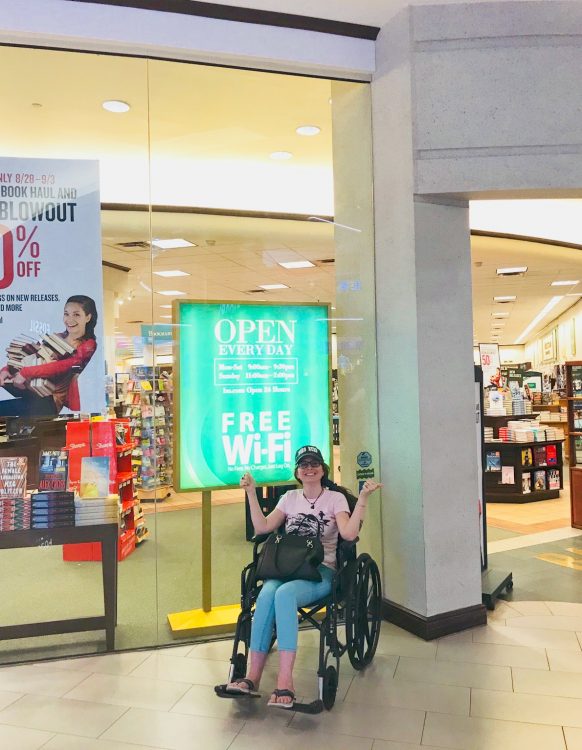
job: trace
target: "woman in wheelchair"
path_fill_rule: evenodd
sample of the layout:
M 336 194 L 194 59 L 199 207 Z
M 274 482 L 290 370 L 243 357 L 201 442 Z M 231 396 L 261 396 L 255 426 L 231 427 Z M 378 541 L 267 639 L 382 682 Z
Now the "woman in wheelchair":
M 272 579 L 265 581 L 257 598 L 250 638 L 250 661 L 246 675 L 230 682 L 224 688 L 226 693 L 232 696 L 256 695 L 271 645 L 275 626 L 279 657 L 278 681 L 269 701 L 268 706 L 286 709 L 293 708 L 295 698 L 293 680 L 293 669 L 297 650 L 298 630 L 297 609 L 330 595 L 336 564 L 336 552 L 339 534 L 345 541 L 356 540 L 363 521 L 369 496 L 382 485 L 370 480 L 365 482 L 351 514 L 345 494 L 329 488 L 335 486 L 329 479 L 329 467 L 325 464 L 320 450 L 314 446 L 303 446 L 297 450 L 295 458 L 295 477 L 301 486 L 284 494 L 273 511 L 265 517 L 258 502 L 255 481 L 249 473 L 243 476 L 240 483 L 248 495 L 252 521 L 256 535 L 270 534 L 284 524 L 287 533 L 320 537 L 324 551 L 324 559 L 318 569 L 321 575 L 321 581 L 294 580 L 286 582 Z

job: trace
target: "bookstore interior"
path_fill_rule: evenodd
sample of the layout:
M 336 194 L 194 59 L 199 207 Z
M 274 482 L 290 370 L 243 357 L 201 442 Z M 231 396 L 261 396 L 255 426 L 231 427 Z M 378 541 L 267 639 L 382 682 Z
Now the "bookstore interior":
M 352 488 L 378 470 L 374 295 L 360 293 L 374 284 L 371 159 L 352 158 L 370 150 L 368 85 L 112 55 L 1 47 L 2 69 L 22 72 L 5 90 L 14 116 L 0 123 L 4 151 L 0 173 L 0 217 L 4 260 L 0 307 L 2 366 L 0 375 L 0 576 L 4 603 L 0 625 L 0 663 L 168 644 L 213 634 L 212 612 L 235 606 L 252 536 L 239 474 L 250 467 L 263 488 L 263 508 L 268 511 L 293 478 L 292 453 L 300 444 L 319 444 L 336 480 Z M 531 523 L 582 527 L 582 363 L 582 318 L 579 237 L 536 225 L 555 208 L 575 214 L 578 201 L 481 201 L 471 205 L 475 364 L 482 364 L 483 484 L 490 539 Z M 380 559 L 380 503 L 372 507 L 359 544 Z M 34 72 L 41 69 L 53 80 L 69 80 L 66 91 L 43 87 Z

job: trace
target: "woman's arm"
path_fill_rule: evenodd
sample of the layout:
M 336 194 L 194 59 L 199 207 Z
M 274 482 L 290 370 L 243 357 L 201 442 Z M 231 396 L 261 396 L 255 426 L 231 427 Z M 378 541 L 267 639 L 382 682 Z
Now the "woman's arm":
M 75 366 L 84 368 L 91 358 L 96 349 L 96 341 L 93 339 L 88 339 L 80 344 L 72 355 L 53 361 L 42 364 L 23 367 L 19 370 L 19 374 L 27 380 L 39 377 L 51 378 L 60 375 L 65 374 Z
M 365 516 L 369 495 L 384 485 L 368 479 L 364 484 L 360 493 L 355 507 L 351 515 L 344 511 L 342 511 L 336 514 L 336 521 L 339 533 L 344 540 L 351 541 L 357 538 Z
M 249 503 L 251 518 L 255 532 L 259 535 L 271 533 L 284 523 L 285 519 L 285 514 L 276 507 L 266 518 L 257 499 L 255 480 L 250 473 L 245 473 L 240 482 L 240 486 L 244 488 L 249 499 Z

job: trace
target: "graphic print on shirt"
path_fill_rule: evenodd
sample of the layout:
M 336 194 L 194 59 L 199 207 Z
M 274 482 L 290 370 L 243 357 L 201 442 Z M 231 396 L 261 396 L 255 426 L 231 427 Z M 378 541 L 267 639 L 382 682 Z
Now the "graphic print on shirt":
M 295 534 L 301 536 L 313 536 L 322 537 L 326 526 L 330 523 L 330 519 L 326 517 L 324 513 L 320 511 L 317 515 L 304 513 L 298 513 L 297 515 L 288 517 L 286 525 L 286 532 L 289 534 Z

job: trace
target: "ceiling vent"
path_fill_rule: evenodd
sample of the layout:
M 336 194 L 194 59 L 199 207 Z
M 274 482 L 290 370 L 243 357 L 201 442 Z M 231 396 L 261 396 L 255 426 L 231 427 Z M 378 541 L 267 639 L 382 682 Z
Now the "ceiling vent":
M 142 320 L 129 320 L 131 321 L 126 321 L 127 324 L 142 324 L 145 322 Z
M 250 289 L 252 290 L 247 290 L 246 294 L 264 294 L 266 290 L 262 289 Z
M 331 264 L 335 263 L 335 258 L 326 258 L 328 259 L 323 259 L 319 261 L 317 261 L 321 264 Z
M 128 249 L 150 249 L 150 244 L 146 241 L 131 241 L 129 242 L 117 243 L 117 247 Z

